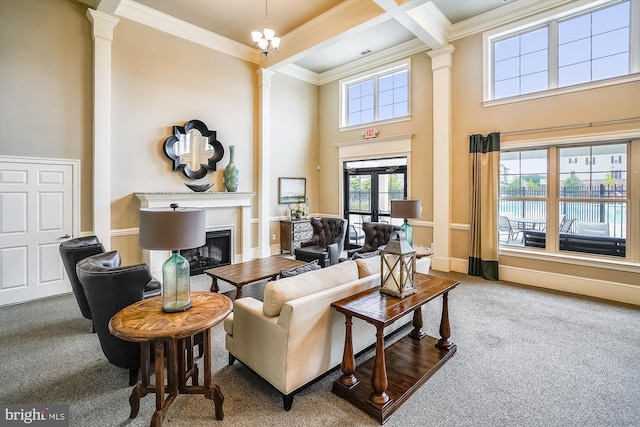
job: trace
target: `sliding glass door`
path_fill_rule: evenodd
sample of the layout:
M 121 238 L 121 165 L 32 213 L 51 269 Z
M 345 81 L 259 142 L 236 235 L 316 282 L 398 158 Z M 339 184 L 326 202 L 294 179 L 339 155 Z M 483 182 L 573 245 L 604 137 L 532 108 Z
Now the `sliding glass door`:
M 401 225 L 403 220 L 390 217 L 391 200 L 401 200 L 407 197 L 407 161 L 405 157 L 397 158 L 352 161 L 344 162 L 344 218 L 349 221 L 348 236 L 348 243 L 350 247 L 361 246 L 364 239 L 362 228 L 363 222 L 383 222 Z

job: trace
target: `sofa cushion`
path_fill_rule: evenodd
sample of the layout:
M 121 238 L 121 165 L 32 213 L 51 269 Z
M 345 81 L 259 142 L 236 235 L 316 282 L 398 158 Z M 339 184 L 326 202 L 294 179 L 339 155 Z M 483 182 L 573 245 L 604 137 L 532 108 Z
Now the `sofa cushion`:
M 263 312 L 265 315 L 271 317 L 278 316 L 284 304 L 288 301 L 302 297 L 358 279 L 358 268 L 355 261 L 347 261 L 322 269 L 292 277 L 283 278 L 275 281 L 270 282 L 266 285 L 264 293 Z
M 357 259 L 355 261 L 357 265 L 358 269 L 358 274 L 359 278 L 361 278 L 380 273 L 381 264 L 381 260 L 379 255 L 377 256 L 369 257 Z
M 321 269 L 317 259 L 304 265 L 291 269 L 281 270 L 279 274 L 279 278 L 292 277 L 297 275 L 315 270 Z

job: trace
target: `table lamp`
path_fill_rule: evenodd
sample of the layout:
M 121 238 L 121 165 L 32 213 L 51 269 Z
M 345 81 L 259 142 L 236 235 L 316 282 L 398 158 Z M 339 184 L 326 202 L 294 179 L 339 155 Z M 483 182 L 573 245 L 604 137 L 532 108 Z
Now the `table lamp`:
M 400 228 L 405 234 L 409 245 L 413 245 L 412 228 L 408 222 L 408 218 L 419 218 L 421 215 L 421 204 L 420 200 L 391 200 L 391 218 L 404 218 L 404 223 Z
M 178 312 L 186 310 L 192 305 L 190 298 L 190 268 L 189 263 L 179 252 L 180 250 L 200 247 L 206 243 L 206 210 L 196 208 L 181 208 L 176 204 L 171 204 L 169 208 L 149 208 L 140 210 L 139 241 L 142 248 L 153 250 L 171 250 L 171 256 L 162 266 L 163 280 L 163 299 L 162 312 Z

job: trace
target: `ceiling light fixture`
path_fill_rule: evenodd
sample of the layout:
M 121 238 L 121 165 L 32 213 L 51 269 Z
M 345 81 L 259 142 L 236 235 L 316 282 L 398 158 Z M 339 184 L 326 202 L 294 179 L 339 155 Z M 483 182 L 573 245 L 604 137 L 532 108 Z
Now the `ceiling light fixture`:
M 275 31 L 267 27 L 268 8 L 267 1 L 269 0 L 265 0 L 265 23 L 264 27 L 263 32 L 257 31 L 253 31 L 251 34 L 254 45 L 260 50 L 262 54 L 266 57 L 272 52 L 277 52 L 280 44 L 280 38 L 275 36 Z

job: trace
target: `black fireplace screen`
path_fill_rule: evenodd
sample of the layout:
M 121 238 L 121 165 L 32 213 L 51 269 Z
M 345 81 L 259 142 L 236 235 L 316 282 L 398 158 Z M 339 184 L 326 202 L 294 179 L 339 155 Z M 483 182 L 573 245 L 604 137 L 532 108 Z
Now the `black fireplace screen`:
M 231 230 L 226 230 L 206 231 L 206 244 L 198 248 L 183 250 L 179 253 L 188 260 L 190 265 L 190 274 L 193 275 L 201 274 L 204 270 L 215 267 L 231 264 Z

